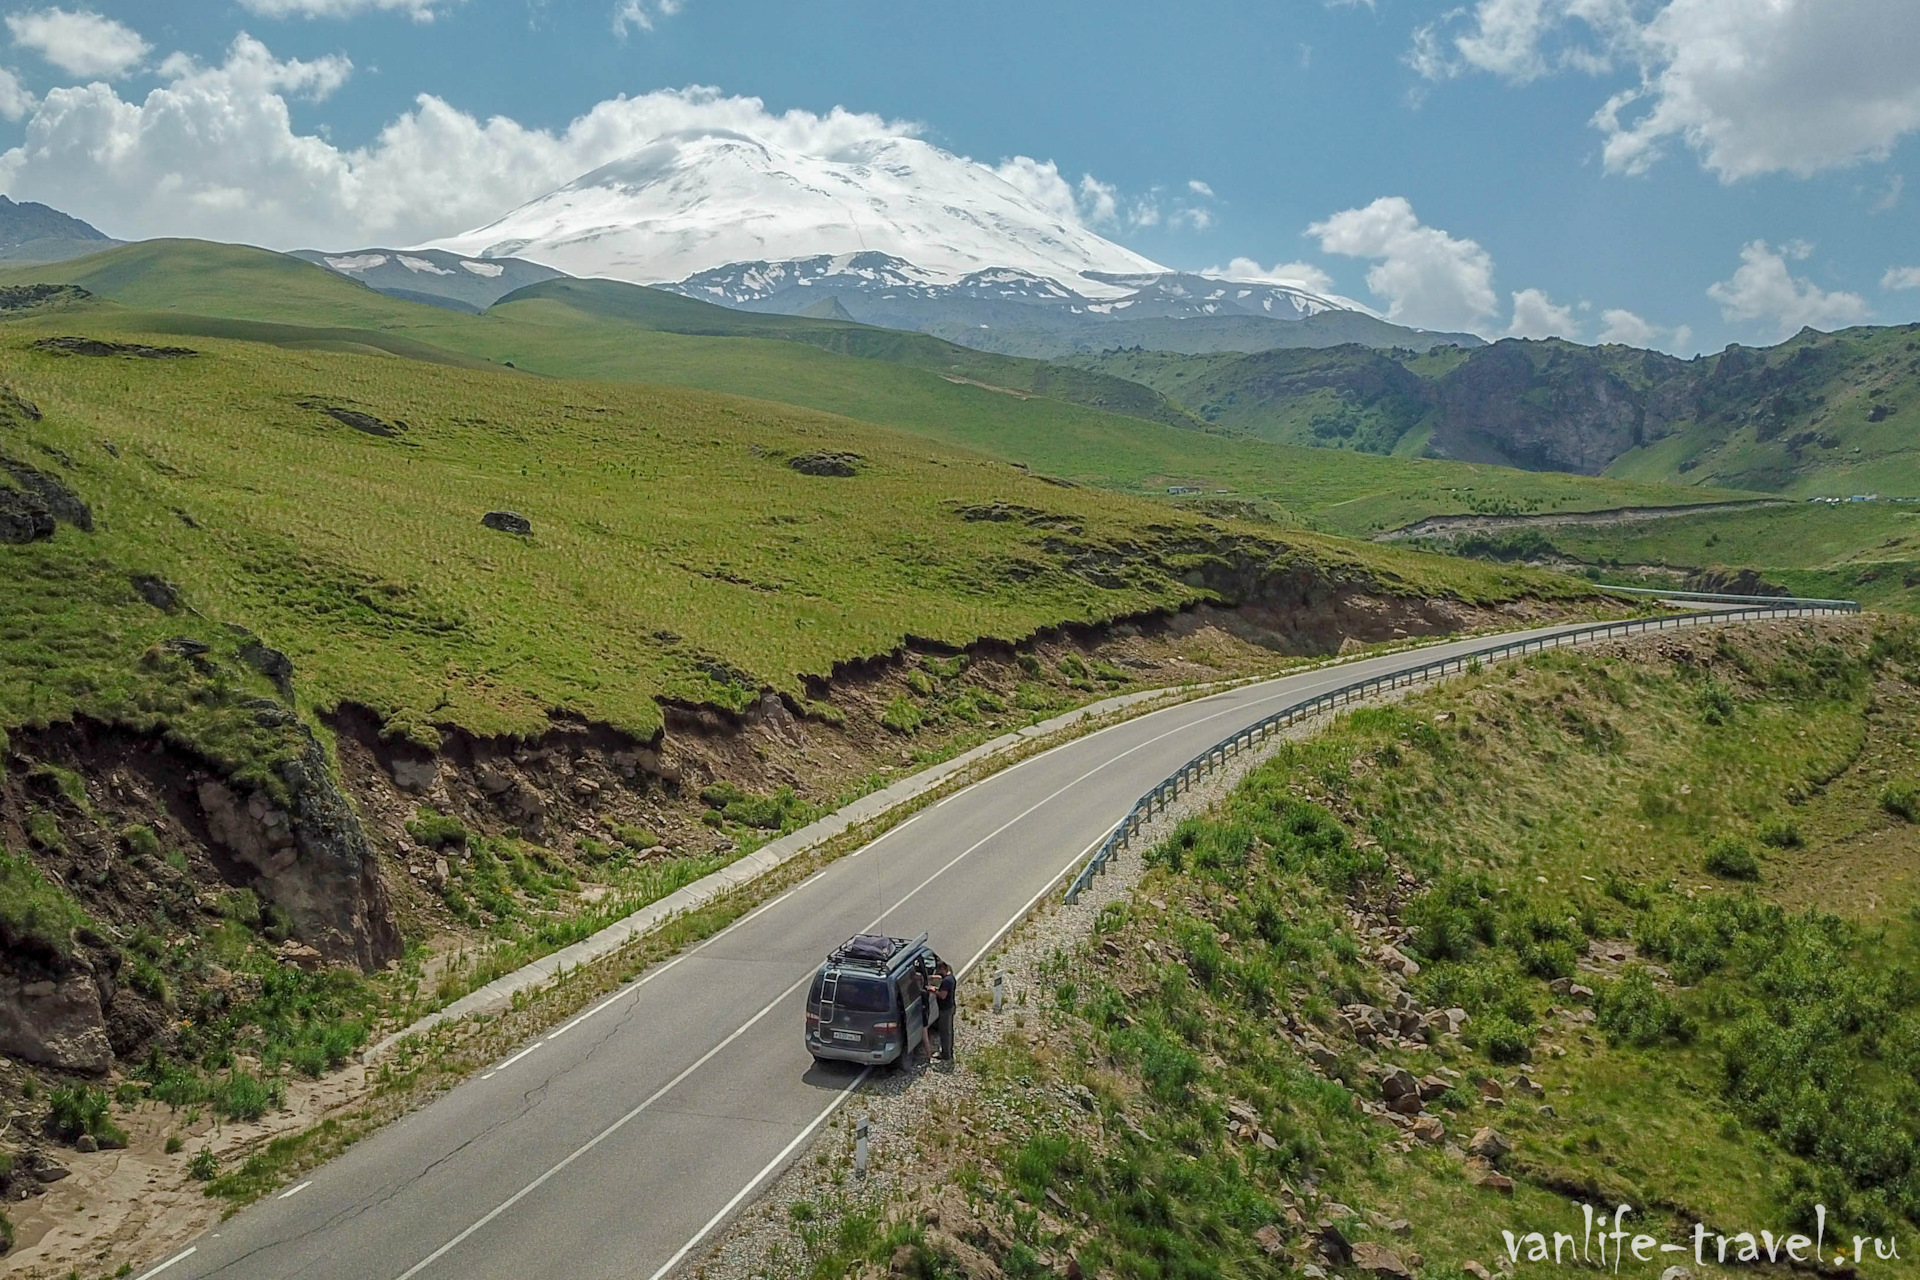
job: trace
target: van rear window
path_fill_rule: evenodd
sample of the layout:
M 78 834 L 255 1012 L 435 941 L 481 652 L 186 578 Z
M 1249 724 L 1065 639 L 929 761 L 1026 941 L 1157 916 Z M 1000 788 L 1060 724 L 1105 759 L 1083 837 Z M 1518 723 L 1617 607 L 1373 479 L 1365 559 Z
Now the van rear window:
M 884 980 L 842 974 L 838 981 L 836 1003 L 839 1008 L 856 1012 L 887 1012 L 892 1005 L 890 988 Z

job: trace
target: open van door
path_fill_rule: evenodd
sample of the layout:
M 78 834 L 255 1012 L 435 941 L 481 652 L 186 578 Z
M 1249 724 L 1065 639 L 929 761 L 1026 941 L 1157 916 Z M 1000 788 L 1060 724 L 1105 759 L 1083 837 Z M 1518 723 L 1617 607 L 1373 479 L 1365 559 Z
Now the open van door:
M 899 1061 L 903 1065 L 908 1063 L 916 1047 L 924 1041 L 926 1022 L 926 999 L 924 993 L 924 983 L 916 981 L 917 973 L 909 972 L 899 979 L 900 1000 L 904 1010 L 902 1053 Z

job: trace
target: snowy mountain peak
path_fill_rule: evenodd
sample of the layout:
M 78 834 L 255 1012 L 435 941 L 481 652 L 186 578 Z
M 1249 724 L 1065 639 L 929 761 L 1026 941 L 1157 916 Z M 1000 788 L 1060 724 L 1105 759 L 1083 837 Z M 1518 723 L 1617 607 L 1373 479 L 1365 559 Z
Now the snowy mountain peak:
M 668 133 L 481 228 L 425 245 L 474 258 L 516 256 L 573 274 L 651 283 L 677 281 L 730 264 L 887 256 L 910 265 L 924 284 L 952 284 L 982 271 L 1007 270 L 1056 281 L 1077 292 L 1106 296 L 1126 292 L 1083 274 L 1158 275 L 1166 269 L 1039 205 L 988 167 L 909 137 L 865 140 L 825 156 L 801 153 L 760 137 L 723 129 Z

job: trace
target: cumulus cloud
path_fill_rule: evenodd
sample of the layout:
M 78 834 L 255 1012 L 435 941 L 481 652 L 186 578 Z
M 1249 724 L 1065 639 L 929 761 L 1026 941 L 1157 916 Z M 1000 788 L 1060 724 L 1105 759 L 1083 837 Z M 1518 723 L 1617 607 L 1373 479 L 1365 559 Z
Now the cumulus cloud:
M 1600 345 L 1617 344 L 1643 348 L 1656 348 L 1683 355 L 1695 353 L 1691 327 L 1683 325 L 1669 329 L 1651 323 L 1630 310 L 1615 308 L 1603 310 L 1601 314 L 1602 328 L 1596 340 Z
M 653 31 L 659 21 L 677 15 L 683 7 L 683 0 L 620 0 L 614 11 L 612 23 L 614 33 L 624 39 L 630 30 Z
M 1318 239 L 1321 251 L 1375 260 L 1366 277 L 1369 289 L 1387 303 L 1386 317 L 1399 323 L 1428 328 L 1470 328 L 1482 325 L 1498 310 L 1498 297 L 1492 285 L 1493 259 L 1477 243 L 1422 224 L 1405 197 L 1381 197 L 1365 207 L 1342 211 L 1311 225 L 1306 233 Z
M 1887 270 L 1880 283 L 1882 290 L 1899 290 L 1920 289 L 1920 267 L 1892 267 Z
M 1118 222 L 1120 196 L 1115 186 L 1101 181 L 1090 174 L 1082 174 L 1077 184 L 1069 181 L 1053 161 L 1039 161 L 1026 156 L 1014 156 L 993 167 L 993 171 L 1033 202 L 1068 225 L 1096 227 Z M 888 126 L 894 131 L 903 131 L 901 126 Z
M 0 67 L 0 117 L 15 121 L 22 119 L 36 107 L 38 100 L 23 84 L 14 72 Z
M 1870 314 L 1865 300 L 1856 293 L 1823 290 L 1808 280 L 1791 274 L 1787 259 L 1805 259 L 1812 247 L 1796 241 L 1776 250 L 1758 239 L 1743 246 L 1740 266 L 1729 279 L 1712 284 L 1706 292 L 1721 308 L 1723 317 L 1731 322 L 1759 324 L 1775 338 L 1787 338 L 1804 326 L 1829 330 L 1865 322 Z
M 1554 303 L 1545 291 L 1535 288 L 1528 288 L 1512 293 L 1512 320 L 1507 330 L 1507 336 L 1536 339 L 1551 337 L 1578 339 L 1580 327 L 1571 307 Z
M 1194 194 L 1210 200 L 1214 198 L 1214 191 L 1208 183 L 1197 179 L 1189 181 L 1187 185 L 1190 192 Z
M 106 84 L 52 89 L 37 105 L 24 96 L 13 104 L 28 114 L 21 144 L 0 156 L 0 189 L 17 199 L 44 201 L 132 238 L 189 235 L 291 248 L 413 243 L 470 229 L 671 132 L 735 130 L 808 154 L 836 154 L 883 138 L 915 136 L 915 124 L 847 110 L 770 112 L 758 98 L 728 97 L 703 86 L 608 99 L 557 130 L 531 128 L 506 117 L 477 118 L 432 95 L 423 95 L 364 146 L 347 149 L 293 127 L 291 102 L 331 94 L 353 73 L 346 58 L 279 59 L 259 40 L 242 35 L 215 66 L 175 56 L 159 64 L 164 84 L 130 101 Z M 1119 193 L 1090 176 L 1069 182 L 1054 164 L 1016 156 L 995 171 L 1073 226 L 1121 218 Z M 5 81 L 0 79 L 0 115 L 8 108 Z
M 348 18 L 367 12 L 399 12 L 421 22 L 431 21 L 439 7 L 450 6 L 460 0 L 442 0 L 438 6 L 434 0 L 240 0 L 242 6 L 253 13 L 272 18 L 304 17 L 309 18 Z
M 118 78 L 139 65 L 152 48 L 132 27 L 90 11 L 71 11 L 55 7 L 9 14 L 5 21 L 14 44 L 34 51 L 52 65 L 74 76 Z
M 1521 83 L 1567 67 L 1598 74 L 1625 69 L 1634 80 L 1608 97 L 1594 115 L 1606 167 L 1616 173 L 1644 173 L 1676 140 L 1693 150 L 1708 169 L 1728 181 L 1777 171 L 1805 175 L 1887 155 L 1900 138 L 1920 128 L 1920 6 L 1905 0 L 1481 0 L 1417 30 L 1407 60 L 1421 75 L 1435 80 L 1476 70 Z
M 1304 262 L 1277 263 L 1269 268 L 1250 258 L 1235 257 L 1224 267 L 1215 266 L 1206 268 L 1201 274 L 1231 280 L 1296 286 L 1317 294 L 1330 294 L 1334 282 L 1328 273 L 1316 265 Z

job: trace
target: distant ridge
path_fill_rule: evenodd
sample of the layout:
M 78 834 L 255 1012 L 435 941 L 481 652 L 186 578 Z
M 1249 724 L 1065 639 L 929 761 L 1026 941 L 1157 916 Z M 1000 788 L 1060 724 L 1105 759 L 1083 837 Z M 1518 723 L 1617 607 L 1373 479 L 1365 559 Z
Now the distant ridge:
M 0 260 L 51 262 L 65 260 L 113 247 L 124 242 L 113 239 L 84 221 L 38 202 L 17 202 L 0 195 Z

